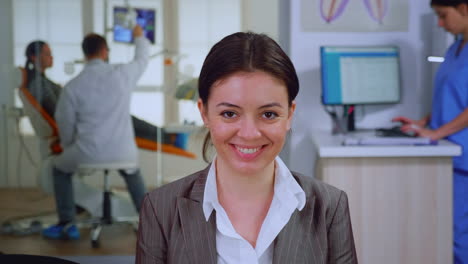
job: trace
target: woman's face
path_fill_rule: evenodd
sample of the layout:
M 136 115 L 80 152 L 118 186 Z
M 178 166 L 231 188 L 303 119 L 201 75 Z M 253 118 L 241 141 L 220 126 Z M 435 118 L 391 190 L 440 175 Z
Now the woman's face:
M 457 7 L 444 6 L 440 6 L 434 5 L 433 9 L 436 14 L 438 18 L 438 26 L 443 28 L 447 31 L 453 34 L 457 34 L 464 33 L 467 29 L 467 25 L 468 23 L 466 15 L 467 9 L 466 11 L 467 5 L 462 4 Z
M 40 69 L 44 70 L 53 66 L 53 59 L 51 51 L 49 46 L 46 44 L 47 45 L 43 45 L 43 46 L 40 53 L 38 57 L 39 61 L 37 62 L 36 59 L 38 58 L 34 57 L 33 56 L 33 61 L 36 63 L 36 66 L 40 67 Z M 37 63 L 38 63 L 40 64 L 38 66 Z
M 217 82 L 213 85 L 206 106 L 199 100 L 198 105 L 204 122 L 210 131 L 212 141 L 217 153 L 217 166 L 228 166 L 228 169 L 238 173 L 249 174 L 260 172 L 272 163 L 283 147 L 286 135 L 291 126 L 291 121 L 295 107 L 295 101 L 289 107 L 287 88 L 283 82 L 262 71 L 250 72 L 252 73 L 239 72 Z

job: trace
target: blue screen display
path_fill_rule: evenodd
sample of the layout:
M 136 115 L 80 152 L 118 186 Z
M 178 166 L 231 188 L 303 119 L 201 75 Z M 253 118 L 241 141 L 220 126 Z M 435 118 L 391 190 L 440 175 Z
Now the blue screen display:
M 321 62 L 322 92 L 322 104 L 329 105 L 362 104 L 395 103 L 400 100 L 400 84 L 399 55 L 398 48 L 393 46 L 379 47 L 333 47 L 329 46 L 320 48 Z
M 129 10 L 125 7 L 114 7 L 113 11 L 114 19 L 113 33 L 114 37 L 114 41 L 118 42 L 129 43 L 133 42 L 132 32 L 133 28 L 127 21 L 127 17 Z M 149 39 L 151 43 L 155 44 L 155 23 L 156 13 L 154 9 L 145 9 L 135 8 L 136 17 L 134 23 L 136 23 L 142 27 L 144 32 L 145 37 Z

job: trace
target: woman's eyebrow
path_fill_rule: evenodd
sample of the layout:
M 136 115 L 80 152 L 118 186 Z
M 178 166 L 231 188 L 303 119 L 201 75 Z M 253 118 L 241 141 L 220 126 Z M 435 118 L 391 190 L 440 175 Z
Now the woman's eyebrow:
M 226 102 L 222 102 L 218 104 L 217 103 L 216 107 L 224 106 L 228 107 L 241 108 L 240 106 Z
M 278 107 L 282 108 L 282 105 L 280 103 L 274 102 L 272 103 L 270 103 L 260 106 L 259 109 L 269 108 L 274 107 Z M 241 108 L 240 106 L 230 103 L 226 102 L 222 102 L 218 104 L 217 103 L 216 107 L 224 106 L 226 107 Z
M 259 107 L 259 109 L 268 108 L 274 107 L 278 107 L 282 108 L 282 105 L 280 103 L 274 102 L 272 103 L 270 103 Z

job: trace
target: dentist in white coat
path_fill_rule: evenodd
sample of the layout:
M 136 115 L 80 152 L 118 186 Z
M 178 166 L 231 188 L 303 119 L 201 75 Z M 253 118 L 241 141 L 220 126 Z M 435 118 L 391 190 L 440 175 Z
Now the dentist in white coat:
M 57 224 L 43 230 L 43 237 L 55 239 L 80 239 L 79 231 L 74 223 L 75 217 L 75 206 L 73 196 L 72 176 L 80 163 L 138 162 L 137 151 L 130 114 L 130 103 L 131 93 L 140 77 L 146 68 L 149 58 L 149 42 L 143 35 L 143 29 L 139 26 L 135 26 L 133 33 L 135 48 L 135 57 L 129 64 L 112 65 L 108 64 L 109 49 L 105 38 L 96 34 L 87 34 L 82 43 L 82 48 L 87 62 L 82 72 L 68 83 L 61 94 L 56 108 L 55 117 L 58 126 L 63 152 L 55 158 L 53 174 L 55 198 L 59 220 Z M 138 212 L 146 190 L 140 171 L 137 169 L 133 171 L 119 171 L 125 180 L 135 206 Z

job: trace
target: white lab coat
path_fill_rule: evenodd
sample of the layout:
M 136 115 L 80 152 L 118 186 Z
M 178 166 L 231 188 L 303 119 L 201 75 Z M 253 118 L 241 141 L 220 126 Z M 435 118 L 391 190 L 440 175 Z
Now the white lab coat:
M 140 77 L 146 68 L 149 58 L 149 41 L 143 37 L 137 37 L 135 41 L 135 57 L 129 64 L 111 65 L 99 59 L 95 59 L 88 62 L 80 74 L 65 85 L 64 89 L 59 98 L 55 114 L 55 118 L 58 126 L 61 143 L 64 150 L 54 161 L 54 165 L 59 169 L 65 172 L 74 172 L 79 164 L 86 163 L 107 163 L 114 162 L 137 163 L 138 158 L 137 151 L 130 113 L 130 105 L 131 93 Z

